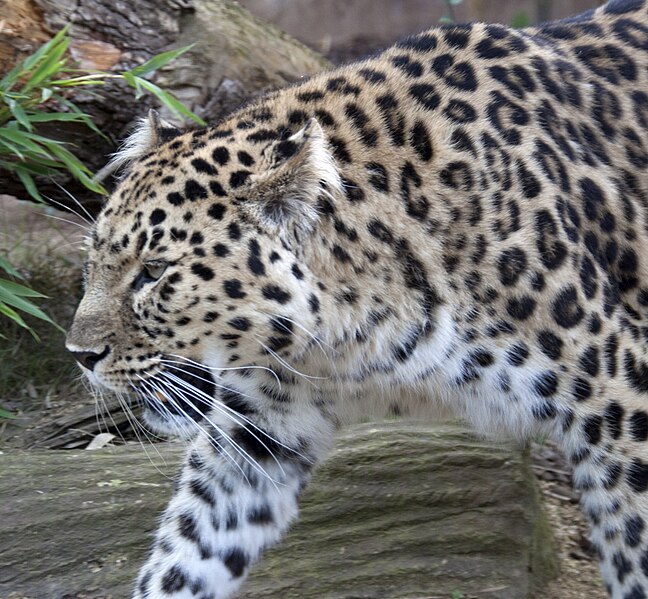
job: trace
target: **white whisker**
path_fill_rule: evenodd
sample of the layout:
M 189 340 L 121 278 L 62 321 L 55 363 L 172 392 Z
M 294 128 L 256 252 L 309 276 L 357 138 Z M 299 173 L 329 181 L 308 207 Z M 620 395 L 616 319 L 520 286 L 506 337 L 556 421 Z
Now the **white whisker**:
M 277 353 L 262 342 L 257 339 L 257 342 L 263 347 L 266 352 L 274 357 L 278 361 L 287 369 L 297 375 L 303 378 L 312 385 L 315 386 L 310 379 L 317 380 L 325 380 L 331 377 L 323 377 L 307 375 L 297 370 L 289 364 Z
M 194 426 L 200 430 L 207 438 L 216 443 L 221 450 L 222 447 L 200 424 L 190 417 L 178 402 L 176 402 L 173 396 L 178 395 L 180 400 L 185 402 L 193 410 L 208 422 L 218 434 L 222 436 L 252 468 L 256 470 L 273 483 L 276 483 L 268 473 L 242 448 L 217 425 L 213 422 L 203 413 L 176 387 L 169 384 L 165 385 L 171 393 L 166 392 L 150 379 L 144 381 L 154 389 L 164 395 L 175 409 L 182 413 L 185 418 L 192 421 Z M 238 462 L 235 462 L 240 471 L 247 480 L 245 473 Z M 159 383 L 164 382 L 160 376 Z
M 77 212 L 69 210 L 87 222 L 91 225 L 95 223 L 95 219 L 85 207 L 80 200 L 78 200 L 75 196 L 56 181 L 52 179 L 55 185 L 60 189 L 74 202 L 78 205 L 83 212 L 87 215 L 87 219 Z
M 217 401 L 198 389 L 191 387 L 195 392 L 199 392 L 204 397 L 200 397 L 206 404 L 205 399 L 209 400 L 209 404 L 212 409 L 217 409 L 229 417 L 241 420 L 255 429 L 270 440 L 285 449 L 297 455 L 310 463 L 311 460 L 293 448 L 286 445 L 261 428 L 246 416 L 238 412 L 221 401 Z M 254 402 L 256 398 L 240 391 L 198 376 L 192 373 L 192 376 L 201 380 L 212 383 L 218 388 L 235 393 Z M 183 372 L 183 370 L 177 366 L 178 362 L 161 359 L 162 363 L 178 371 Z M 165 373 L 188 385 L 188 383 L 170 372 Z M 235 420 L 236 424 L 242 424 L 236 420 Z M 246 428 L 251 435 L 253 433 Z M 263 441 L 254 436 L 261 442 Z

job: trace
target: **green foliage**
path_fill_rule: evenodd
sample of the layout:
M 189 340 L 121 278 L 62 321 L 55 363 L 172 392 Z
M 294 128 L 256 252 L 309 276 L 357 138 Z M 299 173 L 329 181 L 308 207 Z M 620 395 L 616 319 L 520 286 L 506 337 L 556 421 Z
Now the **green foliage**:
M 21 327 L 26 328 L 37 338 L 36 334 L 26 323 L 18 311 L 34 316 L 51 324 L 62 330 L 51 318 L 27 298 L 44 298 L 46 296 L 25 286 L 6 279 L 0 279 L 0 313 L 13 321 Z M 20 273 L 5 259 L 0 256 L 0 266 L 6 273 L 15 278 L 22 279 Z M 4 337 L 1 333 L 0 337 Z
M 83 71 L 69 66 L 68 49 L 70 42 L 66 27 L 31 55 L 19 63 L 0 80 L 0 167 L 16 174 L 33 200 L 43 201 L 37 186 L 37 176 L 52 176 L 59 172 L 67 172 L 92 192 L 105 194 L 104 188 L 94 180 L 92 171 L 78 159 L 65 143 L 40 134 L 38 130 L 40 123 L 73 122 L 84 124 L 98 135 L 103 135 L 88 115 L 80 110 L 71 99 L 76 88 L 92 86 L 96 90 L 110 80 L 121 79 L 134 89 L 137 99 L 147 92 L 153 95 L 177 117 L 191 119 L 200 124 L 205 123 L 169 93 L 155 85 L 144 77 L 186 52 L 191 46 L 158 54 L 143 64 L 129 71 L 110 73 L 102 71 Z M 43 295 L 11 280 L 0 279 L 0 314 L 31 331 L 19 312 L 28 314 L 54 324 L 52 320 L 29 299 L 43 298 Z M 0 257 L 0 270 L 17 279 L 21 278 L 18 272 L 5 260 Z
M 441 24 L 453 24 L 456 20 L 455 16 L 454 7 L 460 5 L 464 0 L 445 0 L 445 4 L 447 5 L 448 13 L 449 14 L 445 15 L 439 20 Z
M 514 16 L 511 22 L 511 26 L 515 28 L 524 28 L 528 27 L 532 25 L 532 21 L 529 15 L 526 11 L 520 11 Z
M 188 50 L 191 46 L 158 54 L 142 65 L 131 70 L 114 73 L 99 71 L 88 72 L 69 67 L 67 52 L 70 41 L 65 28 L 33 54 L 18 64 L 0 80 L 0 167 L 16 173 L 32 198 L 42 200 L 34 179 L 35 175 L 52 175 L 59 171 L 67 171 L 87 188 L 95 193 L 105 193 L 104 188 L 92 179 L 93 173 L 67 148 L 67 144 L 38 134 L 38 124 L 46 122 L 77 122 L 85 124 L 97 134 L 102 135 L 89 116 L 81 111 L 69 97 L 77 87 L 100 86 L 113 79 L 122 79 L 135 90 L 136 98 L 141 97 L 145 91 L 153 94 L 159 101 L 178 117 L 189 118 L 201 124 L 205 123 L 170 94 L 143 78 Z

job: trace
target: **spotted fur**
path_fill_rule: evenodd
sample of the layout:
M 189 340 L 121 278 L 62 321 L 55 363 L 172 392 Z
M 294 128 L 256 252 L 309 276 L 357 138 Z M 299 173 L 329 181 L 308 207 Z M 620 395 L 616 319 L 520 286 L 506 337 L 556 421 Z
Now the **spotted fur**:
M 608 590 L 614 599 L 646 599 L 648 592 L 648 328 L 643 320 L 648 314 L 648 9 L 644 0 L 616 0 L 576 18 L 522 30 L 483 24 L 439 27 L 405 40 L 375 58 L 323 74 L 260 100 L 211 129 L 161 136 L 153 119 L 118 159 L 129 171 L 97 219 L 89 252 L 85 292 L 67 340 L 93 382 L 142 400 L 150 428 L 191 438 L 185 464 L 134 593 L 136 599 L 230 598 L 264 548 L 276 542 L 297 513 L 297 499 L 314 466 L 324 458 L 337 428 L 370 413 L 423 415 L 439 401 L 483 431 L 501 431 L 522 438 L 541 432 L 556 440 L 570 461 Z

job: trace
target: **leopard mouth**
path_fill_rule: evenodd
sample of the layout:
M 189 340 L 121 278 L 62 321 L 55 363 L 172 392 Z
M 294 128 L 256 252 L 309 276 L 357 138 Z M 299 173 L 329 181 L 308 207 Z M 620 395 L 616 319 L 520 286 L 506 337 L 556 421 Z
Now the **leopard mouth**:
M 208 368 L 192 364 L 168 366 L 154 377 L 142 381 L 138 388 L 138 393 L 144 401 L 145 408 L 163 420 L 180 417 L 198 422 L 204 419 L 214 404 L 215 384 L 211 373 Z

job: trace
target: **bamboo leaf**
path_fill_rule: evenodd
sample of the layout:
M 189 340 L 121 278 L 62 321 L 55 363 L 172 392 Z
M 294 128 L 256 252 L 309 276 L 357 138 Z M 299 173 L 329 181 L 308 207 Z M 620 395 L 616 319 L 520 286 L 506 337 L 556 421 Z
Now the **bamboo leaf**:
M 151 93 L 176 115 L 181 117 L 183 116 L 193 120 L 199 124 L 204 126 L 206 123 L 169 93 L 163 90 L 151 82 L 147 80 L 136 77 L 136 81 L 138 81 L 141 86 Z
M 57 121 L 66 122 L 84 122 L 85 119 L 89 118 L 89 115 L 82 113 L 82 114 L 54 112 L 48 113 L 40 112 L 38 113 L 28 113 L 27 116 L 32 123 L 47 122 Z
M 22 298 L 4 289 L 5 280 L 0 279 L 0 301 L 21 311 L 31 315 L 54 325 L 54 321 L 44 312 L 34 304 L 28 300 Z
M 12 266 L 10 262 L 1 256 L 0 257 L 0 267 L 12 276 L 21 279 L 23 279 L 22 275 Z
M 66 25 L 50 40 L 44 44 L 34 53 L 23 61 L 23 66 L 25 70 L 29 70 L 37 64 L 41 58 L 42 58 L 50 52 L 50 49 L 58 45 L 66 35 L 69 29 L 69 25 Z
M 130 73 L 134 76 L 139 77 L 152 72 L 160 68 L 192 48 L 196 44 L 192 44 L 175 50 L 172 50 L 158 54 L 141 65 L 121 74 L 125 76 L 126 73 Z
M 16 165 L 14 169 L 19 178 L 26 189 L 30 195 L 32 197 L 39 202 L 44 203 L 44 200 L 38 191 L 35 183 L 31 175 L 25 169 L 20 167 L 20 165 Z
M 5 419 L 15 419 L 19 416 L 9 411 L 4 408 L 0 407 L 0 418 Z
M 0 301 L 0 312 L 14 321 L 21 326 L 25 328 L 29 328 L 29 327 L 22 318 L 16 311 Z
M 19 159 L 24 161 L 25 159 L 23 152 L 21 152 L 20 148 L 11 143 L 5 139 L 2 139 L 1 130 L 0 133 L 0 154 L 5 153 L 12 155 L 18 156 Z M 5 146 L 10 152 L 2 152 L 2 146 Z
M 20 284 L 4 279 L 0 279 L 0 284 L 3 288 L 9 292 L 21 297 L 46 298 L 47 296 L 28 287 L 24 285 Z
M 86 166 L 82 164 L 76 156 L 66 149 L 59 146 L 48 146 L 51 152 L 64 163 L 70 173 L 87 188 L 99 194 L 103 195 L 107 193 L 104 187 L 92 179 L 93 173 Z
M 23 127 L 29 131 L 33 131 L 33 127 L 28 118 L 23 108 L 20 103 L 15 100 L 14 98 L 8 99 L 7 103 L 11 112 L 16 119 Z
M 61 60 L 69 45 L 69 38 L 64 38 L 54 47 L 44 60 L 33 73 L 21 90 L 23 93 L 32 89 L 38 85 L 47 78 L 52 76 L 60 70 L 66 62 Z
M 0 129 L 0 137 L 20 147 L 24 159 L 24 150 L 29 150 L 35 154 L 44 156 L 45 157 L 51 157 L 51 154 L 44 148 L 37 143 L 34 142 L 39 141 L 41 142 L 47 139 L 24 131 L 14 130 L 4 127 Z
M 85 124 L 92 130 L 99 135 L 105 139 L 108 139 L 106 135 L 98 129 L 98 128 L 94 123 L 89 116 L 84 113 L 72 102 L 62 96 L 55 94 L 54 97 L 55 100 L 65 106 L 74 113 L 82 116 Z

